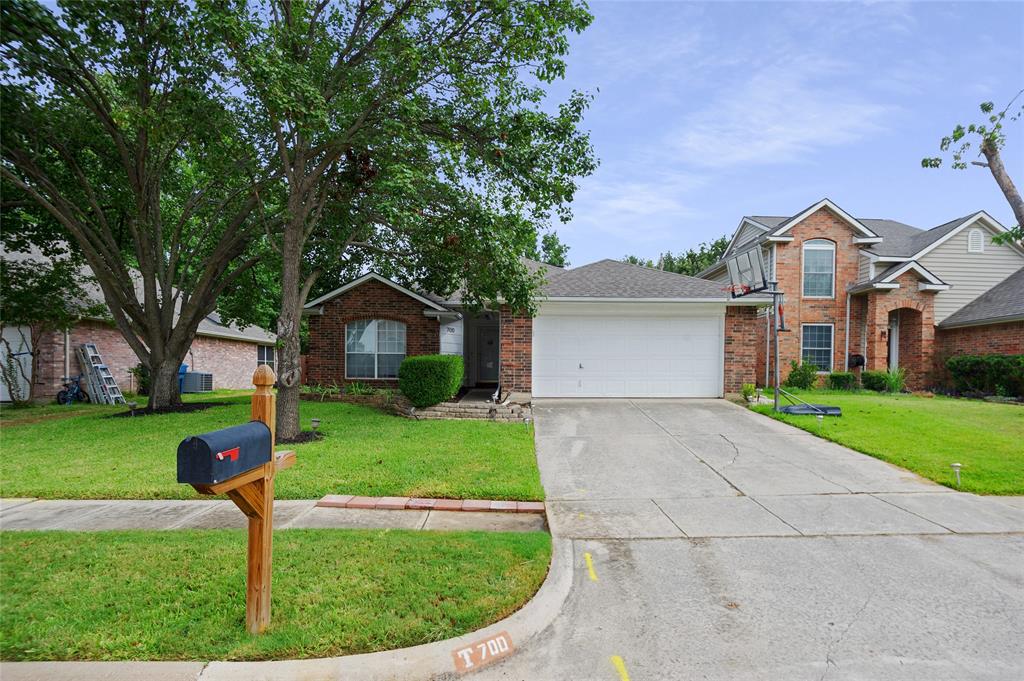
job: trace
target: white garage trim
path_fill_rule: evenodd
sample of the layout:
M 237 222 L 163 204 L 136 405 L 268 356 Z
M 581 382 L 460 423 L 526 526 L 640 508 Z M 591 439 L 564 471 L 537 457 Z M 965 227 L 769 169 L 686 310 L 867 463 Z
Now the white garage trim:
M 532 383 L 534 397 L 721 397 L 723 393 L 725 304 L 715 303 L 580 303 L 549 302 L 542 304 L 533 324 L 532 357 Z

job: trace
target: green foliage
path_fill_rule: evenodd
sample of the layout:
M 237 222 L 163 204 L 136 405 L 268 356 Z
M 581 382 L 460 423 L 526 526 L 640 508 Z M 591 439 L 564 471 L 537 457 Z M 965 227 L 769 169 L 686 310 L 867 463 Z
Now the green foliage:
M 790 371 L 784 382 L 784 386 L 805 389 L 813 388 L 817 384 L 818 378 L 818 367 L 811 363 L 799 363 L 794 360 L 791 363 Z
M 905 391 L 906 375 L 906 369 L 903 367 L 898 367 L 897 369 L 884 372 L 885 391 L 892 393 L 899 393 Z
M 694 276 L 721 260 L 730 243 L 730 237 L 724 236 L 709 242 L 703 242 L 695 249 L 691 249 L 679 254 L 668 252 L 662 253 L 657 262 L 632 255 L 623 257 L 623 262 L 673 272 L 690 276 Z
M 1016 242 L 1024 242 L 1024 226 L 1020 225 L 1016 225 L 1006 231 L 992 236 L 992 241 L 994 244 L 1007 245 Z
M 1017 120 L 1024 112 L 1024 104 L 1015 109 L 1014 105 L 1024 91 L 1020 91 L 1003 110 L 996 112 L 994 103 L 990 101 L 981 103 L 978 108 L 986 118 L 985 123 L 957 124 L 951 134 L 942 138 L 939 149 L 944 152 L 952 151 L 952 167 L 959 170 L 966 169 L 968 164 L 965 158 L 972 147 L 972 136 L 980 141 L 979 148 L 987 146 L 998 151 L 1005 147 L 1006 137 L 1003 127 L 1004 120 L 1009 116 L 1011 121 Z M 925 168 L 939 168 L 942 164 L 942 157 L 922 158 L 921 165 Z
M 570 263 L 567 258 L 569 246 L 561 242 L 556 232 L 550 231 L 544 233 L 541 237 L 539 250 L 535 247 L 530 257 L 535 260 L 559 267 L 568 267 Z
M 887 389 L 887 381 L 886 376 L 887 372 L 883 371 L 863 371 L 861 374 L 861 382 L 864 389 L 875 391 L 884 393 Z
M 134 367 L 129 369 L 129 373 L 135 378 L 137 391 L 138 395 L 148 396 L 151 382 L 151 375 L 149 370 L 144 364 L 140 363 Z
M 946 364 L 953 381 L 953 387 L 958 393 L 995 395 L 1024 397 L 1024 355 L 960 355 L 948 358 Z
M 851 372 L 831 372 L 827 378 L 826 385 L 829 389 L 840 390 L 853 390 L 857 388 L 857 377 L 855 373 Z
M 415 407 L 420 408 L 429 407 L 452 398 L 458 391 L 463 379 L 464 370 L 463 357 L 456 355 L 419 355 L 405 358 L 399 369 L 399 388 Z
M 344 389 L 345 394 L 356 396 L 367 396 L 376 394 L 376 391 L 374 387 L 364 383 L 355 381 L 346 385 Z
M 741 387 L 741 395 L 745 400 L 750 401 L 754 396 L 756 392 L 756 388 L 754 384 L 744 383 Z

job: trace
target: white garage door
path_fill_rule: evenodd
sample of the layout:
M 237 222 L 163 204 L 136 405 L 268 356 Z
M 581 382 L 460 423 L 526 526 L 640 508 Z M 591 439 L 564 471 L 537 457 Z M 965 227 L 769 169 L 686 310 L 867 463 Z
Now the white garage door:
M 546 315 L 542 313 L 533 321 L 533 394 L 538 397 L 718 397 L 722 395 L 723 339 L 724 316 L 608 316 Z

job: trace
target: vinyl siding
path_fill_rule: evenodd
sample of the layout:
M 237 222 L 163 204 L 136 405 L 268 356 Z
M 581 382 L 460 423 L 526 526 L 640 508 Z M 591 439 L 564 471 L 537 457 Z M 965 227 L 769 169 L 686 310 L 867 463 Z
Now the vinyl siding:
M 953 237 L 920 259 L 920 263 L 952 287 L 948 291 L 937 292 L 935 303 L 935 323 L 937 324 L 1024 266 L 1024 255 L 1007 246 L 993 244 L 991 240 L 992 232 L 983 226 L 985 244 L 983 253 L 967 253 L 967 239 L 970 229 L 977 224 L 963 229 Z
M 856 283 L 864 282 L 871 278 L 870 275 L 870 260 L 866 255 L 861 254 L 858 261 L 858 270 Z
M 744 222 L 734 242 L 734 252 L 747 242 L 766 232 L 748 222 Z
M 724 285 L 730 283 L 729 275 L 728 270 L 725 266 L 722 269 L 716 272 L 711 273 L 705 278 L 713 281 L 721 283 Z

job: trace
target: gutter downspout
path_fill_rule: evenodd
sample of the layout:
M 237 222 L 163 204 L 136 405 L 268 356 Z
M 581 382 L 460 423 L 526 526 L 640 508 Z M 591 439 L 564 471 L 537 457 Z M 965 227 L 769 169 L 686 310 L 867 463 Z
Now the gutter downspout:
M 771 332 L 772 314 L 765 314 L 766 322 L 766 340 L 765 373 L 765 388 L 769 387 L 770 377 L 770 360 Z
M 70 374 L 70 355 L 71 349 L 70 330 L 64 330 L 64 338 L 63 367 L 63 371 L 65 379 L 69 378 Z
M 845 349 L 844 362 L 844 372 L 849 372 L 849 337 L 850 317 L 851 295 L 848 291 L 846 298 L 846 314 L 844 332 Z

